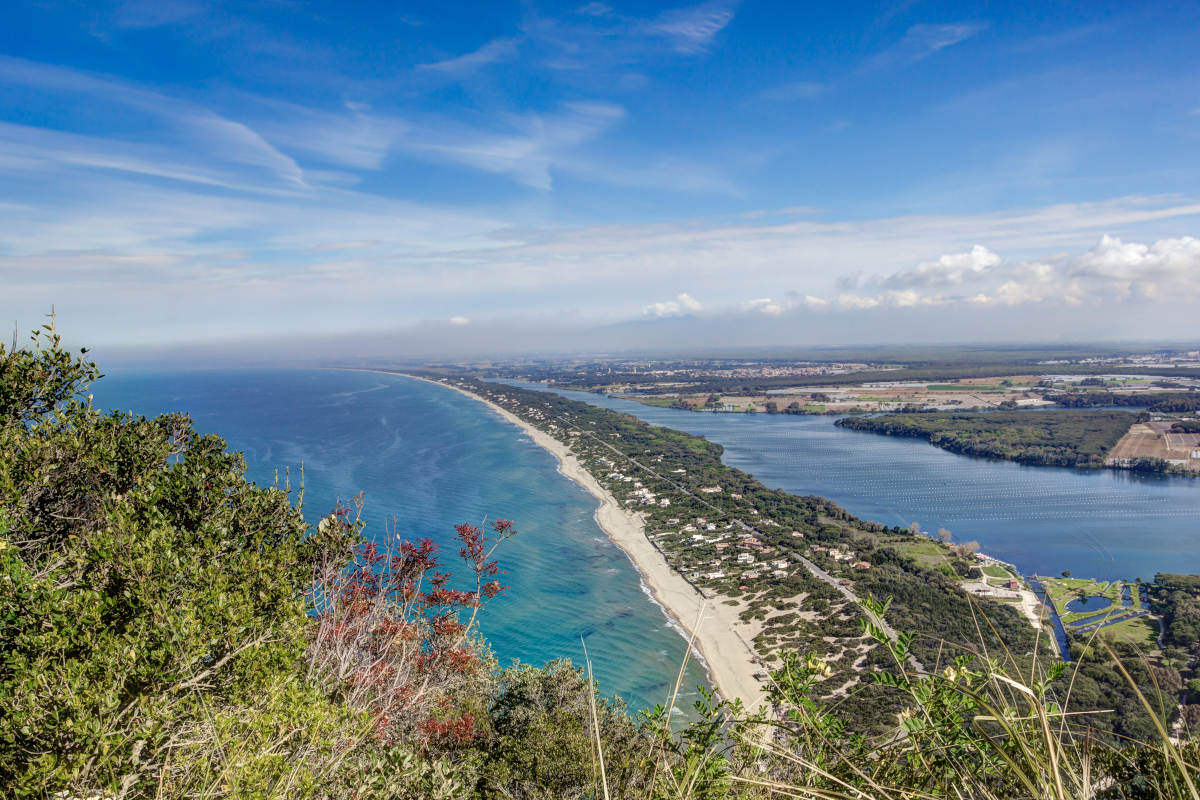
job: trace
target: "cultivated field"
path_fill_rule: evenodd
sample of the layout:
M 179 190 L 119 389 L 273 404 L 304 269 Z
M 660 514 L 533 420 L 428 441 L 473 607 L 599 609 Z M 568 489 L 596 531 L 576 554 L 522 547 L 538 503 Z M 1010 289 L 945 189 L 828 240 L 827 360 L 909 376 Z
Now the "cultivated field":
M 950 383 L 886 382 L 841 386 L 834 385 L 817 388 L 784 388 L 765 394 L 748 395 L 743 393 L 717 394 L 719 402 L 715 410 L 765 412 L 770 401 L 781 411 L 794 402 L 803 409 L 803 413 L 842 413 L 894 411 L 907 406 L 919 406 L 927 409 L 962 410 L 999 408 L 1004 402 L 1017 403 L 1023 406 L 1053 405 L 1027 392 L 1039 381 L 1037 376 L 1022 375 L 1009 377 L 967 378 Z M 680 391 L 651 395 L 619 395 L 648 405 L 667 406 L 683 403 L 694 408 L 703 408 L 712 393 Z
M 1200 450 L 1200 434 L 1192 433 L 1171 433 L 1171 421 L 1156 421 L 1133 425 L 1129 431 L 1114 447 L 1108 457 L 1112 459 L 1127 459 L 1152 458 L 1176 461 L 1187 461 L 1189 469 L 1200 471 L 1200 458 L 1191 458 L 1192 453 Z

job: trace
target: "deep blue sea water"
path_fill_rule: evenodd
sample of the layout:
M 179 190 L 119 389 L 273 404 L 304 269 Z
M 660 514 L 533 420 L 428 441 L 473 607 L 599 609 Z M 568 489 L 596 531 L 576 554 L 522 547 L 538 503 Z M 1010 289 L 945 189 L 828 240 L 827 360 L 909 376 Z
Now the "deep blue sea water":
M 984 552 L 1015 564 L 1025 574 L 1056 575 L 1069 568 L 1074 576 L 1104 579 L 1151 579 L 1156 572 L 1200 572 L 1200 478 L 1156 476 L 1109 470 L 1084 470 L 1031 466 L 953 454 L 916 439 L 897 438 L 834 427 L 834 417 L 749 414 L 698 413 L 650 406 L 589 393 L 559 390 L 564 396 L 638 416 L 648 422 L 701 435 L 724 446 L 724 462 L 752 474 L 768 486 L 796 494 L 825 496 L 863 519 L 904 526 L 916 521 L 927 531 L 948 527 L 959 541 L 979 540 Z M 512 382 L 528 388 L 546 390 L 546 385 Z
M 452 525 L 501 517 L 514 520 L 520 533 L 497 552 L 511 589 L 486 609 L 480 625 L 502 665 L 515 660 L 537 664 L 561 656 L 583 664 L 582 636 L 602 691 L 621 695 L 634 710 L 665 702 L 687 645 L 644 591 L 633 565 L 607 538 L 594 520 L 595 500 L 578 485 L 558 473 L 555 458 L 485 406 L 454 391 L 407 378 L 375 374 L 311 370 L 162 373 L 111 373 L 94 386 L 97 405 L 151 416 L 168 411 L 188 411 L 200 432 L 221 434 L 232 448 L 245 453 L 250 478 L 268 485 L 289 466 L 294 487 L 303 463 L 306 517 L 313 523 L 343 499 L 365 492 L 367 535 L 381 539 L 394 531 L 407 538 L 431 537 L 445 546 L 447 559 L 456 558 Z M 707 681 L 701 666 L 691 663 L 684 686 L 690 690 L 676 705 L 685 707 L 695 695 L 694 686 Z

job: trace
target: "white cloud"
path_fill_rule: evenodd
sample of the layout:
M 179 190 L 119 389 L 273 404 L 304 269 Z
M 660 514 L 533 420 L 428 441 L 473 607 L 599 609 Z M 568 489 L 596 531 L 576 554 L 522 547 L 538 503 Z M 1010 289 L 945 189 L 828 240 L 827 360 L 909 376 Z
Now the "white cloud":
M 749 313 L 756 313 L 774 316 L 780 315 L 788 308 L 787 304 L 774 301 L 770 298 L 758 298 L 746 301 L 741 304 L 740 310 Z
M 978 23 L 952 23 L 948 24 L 920 24 L 911 26 L 896 44 L 874 56 L 864 66 L 864 70 L 880 69 L 897 64 L 911 64 L 922 60 L 940 51 L 972 37 L 984 30 L 986 25 Z
M 644 316 L 662 317 L 677 316 L 683 313 L 692 313 L 701 311 L 704 306 L 686 293 L 681 293 L 673 300 L 656 302 L 643 306 L 642 312 Z
M 512 38 L 496 38 L 486 43 L 475 51 L 445 60 L 417 65 L 418 70 L 438 72 L 461 78 L 491 64 L 507 60 L 515 56 L 518 51 L 517 41 Z
M 458 316 L 454 316 L 449 319 L 449 324 L 456 326 L 464 326 L 469 324 L 470 322 L 469 318 L 460 315 Z
M 718 33 L 728 25 L 734 17 L 733 4 L 722 0 L 712 0 L 697 6 L 667 11 L 656 19 L 643 24 L 643 30 L 648 33 L 664 37 L 671 41 L 678 52 L 686 54 L 692 54 L 704 51 L 711 43 Z
M 501 309 L 527 320 L 571 310 L 573 323 L 635 319 L 644 309 L 630 294 L 671 299 L 645 306 L 645 318 L 738 314 L 743 301 L 761 300 L 746 311 L 761 322 L 784 323 L 805 311 L 944 306 L 1009 309 L 1051 302 L 1088 304 L 1185 297 L 1196 240 L 1162 238 L 1196 226 L 1200 203 L 1172 197 L 1137 197 L 982 214 L 945 214 L 851 220 L 768 211 L 758 214 L 649 223 L 572 226 L 547 222 L 537 208 L 518 206 L 458 210 L 315 183 L 306 164 L 307 187 L 246 174 L 217 159 L 195 159 L 186 145 L 153 146 L 10 126 L 0 128 L 0 286 L 0 314 L 12 320 L 55 302 L 110 337 L 143 335 L 113 318 L 146 306 L 177 311 L 145 322 L 172 339 L 290 329 L 299 314 L 315 318 L 333 293 L 357 305 L 359 327 L 385 327 L 398 318 L 444 322 L 460 314 L 472 320 L 470 331 Z M 576 169 L 570 142 L 585 141 L 620 112 L 562 108 L 548 127 L 531 116 L 506 120 L 530 146 L 518 157 L 496 157 L 486 168 L 515 177 Z M 464 126 L 448 129 L 441 144 L 479 150 L 454 154 L 455 164 L 485 159 L 493 141 Z M 404 135 L 433 136 L 435 125 L 416 119 Z M 697 303 L 696 297 L 722 298 L 723 307 Z
M 575 13 L 587 16 L 598 17 L 602 17 L 607 16 L 613 13 L 612 7 L 607 4 L 600 2 L 590 2 L 575 9 Z
M 626 116 L 624 109 L 616 104 L 596 102 L 571 102 L 553 113 L 510 115 L 501 119 L 502 129 L 494 127 L 474 127 L 440 120 L 414 125 L 412 131 L 396 140 L 397 147 L 438 160 L 462 164 L 489 172 L 507 175 L 532 188 L 549 189 L 552 185 L 552 169 L 562 167 L 567 168 L 578 159 L 573 154 L 574 148 L 597 137 Z
M 967 252 L 941 255 L 936 261 L 920 263 L 914 270 L 894 274 L 882 282 L 885 287 L 895 289 L 940 285 L 956 285 L 982 273 L 1000 263 L 1000 257 L 983 246 L 975 245 Z
M 806 307 L 816 310 L 852 310 L 881 307 L 908 308 L 927 306 L 1012 307 L 1038 304 L 1050 306 L 1082 306 L 1152 300 L 1192 303 L 1200 302 L 1200 239 L 1188 237 L 1161 239 L 1152 243 L 1127 242 L 1105 233 L 1093 247 L 1081 253 L 1053 255 L 1033 260 L 1018 259 L 1006 260 L 985 247 L 976 245 L 970 251 L 943 255 L 939 259 L 867 281 L 860 292 L 843 293 L 827 298 L 811 296 L 805 299 Z
M 24 85 L 59 94 L 80 109 L 88 103 L 121 105 L 148 117 L 147 127 L 168 130 L 152 142 L 109 135 L 94 136 L 0 123 L 0 166 L 43 170 L 55 164 L 125 172 L 258 193 L 297 192 L 356 185 L 363 179 L 359 172 L 381 170 L 390 154 L 400 152 L 425 161 L 453 164 L 504 176 L 532 188 L 551 190 L 556 171 L 597 183 L 671 191 L 739 194 L 738 189 L 714 167 L 670 156 L 655 160 L 630 156 L 625 164 L 588 157 L 585 148 L 627 117 L 623 106 L 601 101 L 574 101 L 546 111 L 450 117 L 436 114 L 412 115 L 404 119 L 353 100 L 333 109 L 317 109 L 260 97 L 240 96 L 241 110 L 247 121 L 231 120 L 207 108 L 104 77 L 0 56 L 0 83 Z
M 303 171 L 296 161 L 273 146 L 254 130 L 240 122 L 226 118 L 208 108 L 107 78 L 64 68 L 0 56 L 0 83 L 36 88 L 69 98 L 76 111 L 117 105 L 142 117 L 147 127 L 167 127 L 155 145 L 146 144 L 138 139 L 99 138 L 30 128 L 25 130 L 75 143 L 67 148 L 68 157 L 83 160 L 86 149 L 94 152 L 94 166 L 154 174 L 140 165 L 163 161 L 169 156 L 180 161 L 205 162 L 205 170 L 173 168 L 168 176 L 191 180 L 201 171 L 213 172 L 213 164 L 227 172 L 234 167 L 249 167 L 258 172 L 254 177 L 261 183 L 264 176 L 291 189 L 304 188 L 306 184 Z M 31 139 L 30 146 L 39 148 L 49 160 L 56 160 L 56 147 Z M 231 180 L 228 174 L 222 178 L 208 178 L 207 182 L 223 183 Z M 18 131 L 23 126 L 9 125 L 7 131 Z

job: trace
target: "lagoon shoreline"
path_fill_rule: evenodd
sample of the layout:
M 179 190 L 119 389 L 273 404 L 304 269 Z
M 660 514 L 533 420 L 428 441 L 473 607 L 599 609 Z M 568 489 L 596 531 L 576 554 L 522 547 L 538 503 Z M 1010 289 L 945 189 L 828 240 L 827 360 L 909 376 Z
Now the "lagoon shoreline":
M 369 372 L 419 380 L 456 391 L 485 405 L 504 419 L 527 433 L 534 442 L 556 457 L 559 472 L 588 491 L 599 503 L 594 515 L 597 523 L 615 545 L 625 553 L 641 576 L 653 600 L 692 643 L 713 684 L 723 698 L 740 700 L 748 711 L 757 710 L 764 702 L 762 688 L 755 674 L 764 670 L 748 641 L 757 632 L 754 626 L 741 620 L 736 607 L 725 605 L 722 598 L 706 598 L 670 566 L 663 555 L 647 538 L 641 517 L 625 509 L 579 462 L 566 445 L 489 400 L 454 385 L 406 373 L 373 369 L 351 369 L 360 372 Z

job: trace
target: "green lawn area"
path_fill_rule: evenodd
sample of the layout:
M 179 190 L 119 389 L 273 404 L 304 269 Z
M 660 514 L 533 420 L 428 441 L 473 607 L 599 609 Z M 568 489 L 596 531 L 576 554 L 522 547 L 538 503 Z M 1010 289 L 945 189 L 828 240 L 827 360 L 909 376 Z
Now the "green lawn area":
M 1147 649 L 1156 649 L 1159 630 L 1157 623 L 1149 617 L 1142 617 L 1132 620 L 1126 620 L 1104 628 L 1100 629 L 1100 634 L 1108 638 L 1129 642 Z
M 989 577 L 1001 579 L 1007 579 L 1013 577 L 1010 571 L 1000 566 L 994 564 L 981 567 L 983 572 L 983 573 Z
M 1043 578 L 1042 583 L 1065 625 L 1087 619 L 1099 619 L 1109 615 L 1123 612 L 1125 608 L 1121 604 L 1121 590 L 1124 584 L 1120 581 L 1106 582 L 1075 578 Z M 1105 608 L 1075 612 L 1067 611 L 1066 604 L 1081 596 L 1100 596 L 1108 598 L 1114 605 Z
M 949 561 L 947 548 L 939 543 L 923 537 L 898 537 L 881 540 L 880 545 L 894 548 L 899 554 L 928 567 L 936 567 Z

